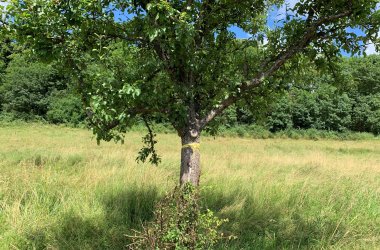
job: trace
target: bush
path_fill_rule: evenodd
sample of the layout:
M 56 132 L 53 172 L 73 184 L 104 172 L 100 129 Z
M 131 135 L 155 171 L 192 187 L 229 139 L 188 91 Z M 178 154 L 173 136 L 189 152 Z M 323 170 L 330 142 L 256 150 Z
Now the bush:
M 268 118 L 267 124 L 271 132 L 274 132 L 287 129 L 293 127 L 292 114 L 292 106 L 290 98 L 287 95 L 280 99 L 279 99 L 277 103 L 273 104 L 273 106 L 271 109 L 271 113 Z
M 338 93 L 337 88 L 325 84 L 320 86 L 316 90 L 311 92 L 307 90 L 295 88 L 274 103 L 268 113 L 267 124 L 271 132 L 277 132 L 283 130 L 287 130 L 292 128 L 297 129 L 307 129 L 332 130 L 341 132 L 346 131 L 350 128 L 351 122 L 351 117 L 353 101 L 347 94 Z
M 56 124 L 60 124 L 63 123 L 77 125 L 84 121 L 85 116 L 83 107 L 81 102 L 79 98 L 73 94 L 68 92 L 66 89 L 62 91 L 57 91 L 53 92 L 50 98 L 47 114 L 46 114 L 48 122 Z
M 25 120 L 19 118 L 16 114 L 7 112 L 0 112 L 0 126 L 10 126 L 19 125 L 23 125 L 27 123 Z M 33 122 L 41 122 L 41 120 L 33 120 Z
M 15 113 L 18 118 L 27 120 L 32 119 L 35 117 L 41 117 L 45 118 L 49 103 L 50 94 L 55 90 L 65 88 L 65 84 L 62 82 L 62 78 L 59 74 L 51 65 L 47 65 L 42 63 L 33 61 L 27 54 L 23 55 L 14 55 L 12 61 L 7 68 L 3 84 L 0 88 L 0 95 L 2 95 L 3 111 Z
M 289 128 L 285 130 L 281 130 L 276 132 L 271 132 L 263 126 L 255 125 L 239 125 L 229 128 L 221 126 L 218 132 L 218 136 L 222 136 L 239 137 L 259 139 L 282 138 L 299 139 L 316 140 L 320 139 L 337 140 L 368 140 L 376 138 L 372 133 L 359 132 L 361 133 L 350 131 L 341 132 L 330 130 L 319 130 L 314 128 L 306 129 L 299 129 Z M 205 134 L 208 136 L 211 134 Z
M 355 103 L 352 113 L 353 121 L 351 129 L 355 131 L 364 132 L 371 132 L 375 134 L 380 134 L 380 94 L 373 94 L 375 95 L 362 96 L 358 97 Z
M 272 135 L 272 134 L 269 130 L 262 126 L 256 125 L 252 125 L 248 126 L 249 133 L 252 138 L 261 139 L 267 139 L 271 137 Z
M 134 236 L 129 236 L 133 242 L 128 246 L 131 249 L 210 249 L 222 238 L 222 234 L 217 231 L 225 220 L 219 219 L 209 210 L 202 212 L 199 205 L 198 192 L 195 187 L 190 184 L 186 184 L 181 188 L 177 188 L 158 203 L 154 212 L 154 221 L 144 225 L 141 232 L 135 231 Z

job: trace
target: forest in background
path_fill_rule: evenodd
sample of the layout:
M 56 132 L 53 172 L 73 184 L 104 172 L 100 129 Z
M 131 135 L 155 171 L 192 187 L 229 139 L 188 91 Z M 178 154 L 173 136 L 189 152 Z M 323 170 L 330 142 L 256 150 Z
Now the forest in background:
M 306 61 L 298 65 L 296 73 L 292 75 L 290 82 L 286 76 L 282 83 L 272 83 L 274 88 L 258 90 L 256 99 L 245 99 L 239 103 L 229 108 L 208 129 L 211 134 L 216 134 L 221 131 L 238 129 L 237 134 L 242 135 L 246 132 L 245 128 L 258 131 L 276 132 L 294 130 L 310 130 L 336 132 L 365 132 L 380 135 L 380 55 L 371 55 L 366 57 L 359 57 L 343 58 L 339 61 L 330 62 L 315 66 Z M 23 120 L 28 121 L 43 121 L 54 124 L 67 124 L 77 126 L 85 123 L 85 114 L 82 102 L 71 81 L 61 69 L 58 61 L 41 62 L 37 60 L 28 48 L 18 46 L 10 37 L 3 36 L 0 47 L 0 120 L 5 121 Z M 124 70 L 133 72 L 127 74 L 138 74 L 136 68 L 126 65 Z M 119 47 L 115 46 L 113 55 L 117 61 Z M 162 124 L 166 122 L 163 118 L 156 117 L 156 122 Z M 126 80 L 131 75 L 125 75 Z M 287 73 L 284 66 L 283 73 Z

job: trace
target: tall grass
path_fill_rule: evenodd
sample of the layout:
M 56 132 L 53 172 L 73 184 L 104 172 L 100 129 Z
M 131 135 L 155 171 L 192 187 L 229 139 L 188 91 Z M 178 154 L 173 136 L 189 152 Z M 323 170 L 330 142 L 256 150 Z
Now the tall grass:
M 201 184 L 204 203 L 221 217 L 230 219 L 223 229 L 226 234 L 237 235 L 237 240 L 221 242 L 219 249 L 376 249 L 380 244 L 380 140 L 358 141 L 318 141 L 279 139 L 258 140 L 235 138 L 217 138 L 205 137 L 201 145 L 203 170 Z M 42 125 L 19 125 L 0 127 L 0 249 L 124 249 L 129 240 L 125 235 L 140 227 L 143 222 L 151 219 L 154 203 L 177 184 L 179 169 L 179 140 L 174 134 L 159 134 L 158 152 L 163 156 L 163 163 L 158 167 L 136 163 L 134 159 L 141 144 L 141 132 L 132 132 L 126 135 L 126 144 L 102 143 L 99 147 L 88 130 Z

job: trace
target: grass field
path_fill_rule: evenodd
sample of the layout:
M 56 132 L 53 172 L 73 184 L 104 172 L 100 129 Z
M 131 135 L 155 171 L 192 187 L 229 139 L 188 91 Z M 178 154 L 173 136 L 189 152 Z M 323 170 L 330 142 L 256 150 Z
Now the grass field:
M 380 140 L 360 141 L 317 141 L 278 139 L 260 140 L 233 138 L 216 138 L 208 137 L 203 139 L 201 148 L 203 169 L 202 182 L 202 195 L 205 205 L 217 213 L 219 217 L 229 219 L 222 229 L 227 233 L 232 233 L 237 236 L 236 240 L 223 242 L 218 247 L 222 249 L 380 249 Z M 88 130 L 40 125 L 18 125 L 0 127 L 0 249 L 123 249 L 128 243 L 127 234 L 152 217 L 152 210 L 156 201 L 177 184 L 179 169 L 179 139 L 173 134 L 160 134 L 158 149 L 164 159 L 159 167 L 137 164 L 134 160 L 141 144 L 141 134 L 133 132 L 126 135 L 126 144 L 102 143 L 99 147 Z

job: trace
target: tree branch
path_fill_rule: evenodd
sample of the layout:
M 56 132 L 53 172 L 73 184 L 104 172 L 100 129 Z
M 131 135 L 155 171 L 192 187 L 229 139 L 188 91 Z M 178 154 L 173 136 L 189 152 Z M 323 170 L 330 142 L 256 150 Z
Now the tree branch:
M 325 17 L 319 19 L 314 22 L 309 22 L 313 17 L 308 16 L 307 20 L 310 24 L 307 29 L 306 29 L 302 38 L 299 42 L 289 47 L 289 49 L 278 55 L 273 64 L 268 69 L 268 65 L 271 60 L 266 60 L 260 68 L 263 69 L 267 68 L 267 69 L 260 72 L 253 78 L 251 80 L 244 82 L 240 85 L 240 90 L 237 95 L 232 95 L 222 101 L 220 105 L 208 112 L 208 113 L 205 117 L 201 119 L 200 124 L 202 130 L 211 120 L 212 120 L 218 115 L 222 113 L 226 109 L 240 99 L 243 93 L 247 93 L 253 89 L 261 84 L 263 80 L 272 75 L 291 58 L 296 54 L 306 48 L 310 44 L 312 40 L 319 37 L 320 33 L 317 32 L 320 26 L 331 22 L 348 16 L 353 13 L 351 7 L 350 9 L 341 13 Z M 314 10 L 309 12 L 310 15 L 314 15 Z
M 157 166 L 160 162 L 161 160 L 156 151 L 155 146 L 157 142 L 155 139 L 156 134 L 153 131 L 148 121 L 147 117 L 143 116 L 143 120 L 146 127 L 148 131 L 147 135 L 143 137 L 143 141 L 145 145 L 140 151 L 139 150 L 138 157 L 135 159 L 138 161 L 145 162 L 146 160 L 149 156 L 150 154 L 150 158 L 149 161 Z

